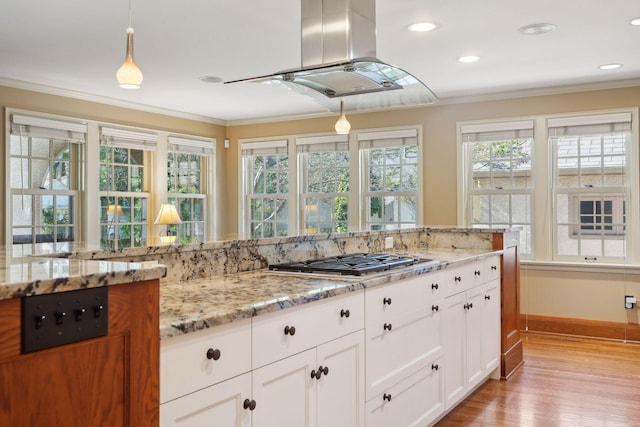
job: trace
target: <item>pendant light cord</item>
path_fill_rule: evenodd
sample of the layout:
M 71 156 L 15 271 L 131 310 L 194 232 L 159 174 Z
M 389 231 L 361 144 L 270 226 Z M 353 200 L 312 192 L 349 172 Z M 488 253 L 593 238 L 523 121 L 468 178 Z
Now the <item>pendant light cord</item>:
M 129 0 L 129 28 L 132 28 L 132 0 Z

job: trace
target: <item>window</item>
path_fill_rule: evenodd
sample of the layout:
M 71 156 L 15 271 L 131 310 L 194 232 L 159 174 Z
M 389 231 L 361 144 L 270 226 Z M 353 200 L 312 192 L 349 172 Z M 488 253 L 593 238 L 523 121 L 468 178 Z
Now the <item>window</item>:
M 149 205 L 150 184 L 148 167 L 150 152 L 155 150 L 157 136 L 152 134 L 103 127 L 101 134 L 100 159 L 100 235 L 102 247 L 115 249 L 120 248 L 146 246 L 148 237 Z
M 344 232 L 348 231 L 348 214 L 350 183 L 350 165 L 348 141 L 348 135 L 334 135 L 325 137 L 309 137 L 296 139 L 299 162 L 301 166 L 301 176 L 300 180 L 302 188 L 300 203 L 303 209 L 302 220 L 303 229 L 306 234 Z
M 248 142 L 241 144 L 244 204 L 246 212 L 245 219 L 245 227 L 250 238 L 262 238 L 288 235 L 289 229 L 288 199 L 289 195 L 289 158 L 287 152 L 287 140 L 280 141 Z
M 549 119 L 548 123 L 550 144 L 553 151 L 553 186 L 556 206 L 554 219 L 556 235 L 554 253 L 557 258 L 594 260 L 605 259 L 620 259 L 626 257 L 626 202 L 630 193 L 628 173 L 629 159 L 629 146 L 631 138 L 631 113 L 622 113 L 586 117 Z
M 364 167 L 363 204 L 366 210 L 365 219 L 365 226 L 372 230 L 380 230 L 415 226 L 418 216 L 419 155 L 417 133 L 417 129 L 406 129 L 394 131 L 359 133 L 358 138 Z
M 169 137 L 168 168 L 168 201 L 176 206 L 183 224 L 170 226 L 171 233 L 177 232 L 179 243 L 195 243 L 205 241 L 205 228 L 207 189 L 206 176 L 208 161 L 213 154 L 213 143 L 209 141 L 196 140 L 173 137 Z
M 465 201 L 467 206 L 465 222 L 474 226 L 523 227 L 520 236 L 520 252 L 524 255 L 532 255 L 532 200 L 533 188 L 532 175 L 533 135 L 533 120 L 467 125 L 461 127 L 463 151 L 465 157 L 467 197 Z
M 544 116 L 501 122 L 471 122 L 458 124 L 460 145 L 459 220 L 462 224 L 476 226 L 520 227 L 520 251 L 524 258 L 541 261 L 619 263 L 628 260 L 637 262 L 640 255 L 640 246 L 628 240 L 627 236 L 636 234 L 639 213 L 638 152 L 632 141 L 637 141 L 637 110 L 619 110 L 578 115 Z
M 11 114 L 9 175 L 11 198 L 11 235 L 14 244 L 75 241 L 78 236 L 77 229 L 78 208 L 79 168 L 82 162 L 82 145 L 85 141 L 86 125 L 15 114 Z

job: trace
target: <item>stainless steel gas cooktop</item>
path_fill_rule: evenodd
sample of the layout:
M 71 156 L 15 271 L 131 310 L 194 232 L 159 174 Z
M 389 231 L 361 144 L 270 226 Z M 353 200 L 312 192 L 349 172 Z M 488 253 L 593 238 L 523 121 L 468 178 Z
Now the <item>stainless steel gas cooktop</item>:
M 333 257 L 281 264 L 273 264 L 269 265 L 269 269 L 275 271 L 313 273 L 326 273 L 342 275 L 351 275 L 358 276 L 369 273 L 389 270 L 395 268 L 410 266 L 422 261 L 418 258 L 381 253 L 367 254 L 359 253 L 355 254 L 341 255 Z

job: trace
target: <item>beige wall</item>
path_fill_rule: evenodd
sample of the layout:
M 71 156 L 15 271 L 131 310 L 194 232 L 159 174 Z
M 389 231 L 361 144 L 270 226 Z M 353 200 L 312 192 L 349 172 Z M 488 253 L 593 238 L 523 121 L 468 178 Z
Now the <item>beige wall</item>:
M 0 105 L 5 118 L 7 108 L 29 110 L 35 112 L 51 114 L 122 125 L 133 126 L 171 132 L 216 138 L 217 142 L 216 152 L 222 153 L 226 127 L 208 123 L 130 109 L 36 92 L 0 86 Z M 0 173 L 0 224 L 4 224 L 0 230 L 0 242 L 6 242 L 5 230 L 6 216 L 5 202 L 6 198 L 6 173 Z M 223 220 L 227 217 L 222 210 L 225 200 L 216 200 L 215 206 L 217 211 L 216 236 L 224 233 L 228 226 Z M 0 133 L 3 142 L 0 148 L 0 157 L 2 161 L 2 170 L 6 169 L 4 161 L 6 150 L 6 120 L 1 120 L 0 125 Z M 223 177 L 227 174 L 224 156 L 218 156 L 216 165 L 217 175 Z M 217 199 L 223 198 L 227 188 L 223 187 L 224 179 L 215 180 Z
M 620 89 L 582 92 L 494 101 L 441 105 L 412 109 L 362 114 L 349 114 L 348 118 L 354 130 L 419 124 L 423 126 L 423 151 L 424 225 L 456 225 L 456 122 L 463 121 L 585 111 L 640 106 L 640 86 Z M 225 151 L 228 166 L 226 180 L 230 189 L 238 188 L 238 139 L 247 138 L 332 131 L 336 117 L 325 118 L 227 127 L 227 134 L 231 141 L 231 148 Z M 238 226 L 237 219 L 238 193 L 231 191 L 227 203 L 229 234 L 237 233 Z
M 367 129 L 419 124 L 423 127 L 423 151 L 424 225 L 456 225 L 456 122 L 461 121 L 598 110 L 640 106 L 640 87 L 627 88 L 531 97 L 505 100 L 454 104 L 367 114 L 352 114 L 348 116 L 353 129 Z M 129 125 L 217 138 L 216 189 L 217 236 L 227 238 L 237 236 L 238 224 L 238 139 L 244 138 L 324 132 L 332 131 L 336 117 L 227 127 L 55 96 L 4 87 L 0 86 L 0 105 L 2 106 Z M 533 314 L 638 323 L 637 310 L 625 311 L 623 304 L 625 292 L 640 297 L 640 277 L 621 274 L 593 274 L 537 270 L 522 272 L 522 312 Z M 0 174 L 0 187 L 3 193 L 0 202 L 0 220 L 5 223 L 5 174 Z M 225 136 L 231 139 L 231 148 L 223 149 L 223 143 Z M 1 135 L 5 136 L 4 121 L 0 125 Z M 3 159 L 6 144 L 2 144 L 0 155 Z

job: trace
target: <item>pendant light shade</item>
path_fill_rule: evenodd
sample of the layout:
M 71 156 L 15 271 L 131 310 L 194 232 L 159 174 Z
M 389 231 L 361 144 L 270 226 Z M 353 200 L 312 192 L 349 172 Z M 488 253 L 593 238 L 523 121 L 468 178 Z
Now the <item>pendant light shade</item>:
M 126 54 L 125 61 L 121 67 L 117 71 L 116 77 L 120 87 L 127 89 L 139 89 L 143 80 L 143 74 L 139 67 L 135 64 L 133 56 L 133 37 L 134 31 L 132 27 L 131 20 L 132 11 L 131 2 L 133 0 L 129 0 L 129 25 L 127 29 L 127 35 Z
M 351 126 L 344 113 L 344 102 L 341 98 L 340 105 L 340 116 L 338 120 L 335 125 L 336 134 L 342 135 L 344 134 L 348 134 L 351 128 Z
M 133 36 L 134 30 L 130 26 L 127 30 L 127 39 L 126 56 L 125 61 L 122 66 L 118 69 L 116 77 L 121 88 L 130 89 L 136 89 L 140 88 L 143 78 L 143 74 L 139 67 L 135 64 L 133 56 Z

